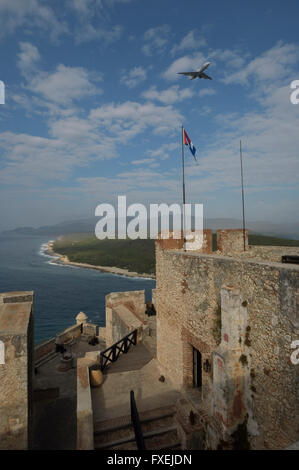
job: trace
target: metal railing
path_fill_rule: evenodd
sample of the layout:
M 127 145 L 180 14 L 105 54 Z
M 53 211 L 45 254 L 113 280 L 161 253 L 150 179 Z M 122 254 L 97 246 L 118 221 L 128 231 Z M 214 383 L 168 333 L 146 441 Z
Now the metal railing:
M 137 345 L 137 329 L 136 329 L 108 348 L 100 353 L 100 366 L 101 372 L 111 363 L 117 360 L 121 353 L 127 353 L 131 345 Z
M 141 427 L 141 423 L 140 421 L 136 403 L 134 395 L 134 391 L 130 391 L 130 395 L 131 417 L 131 422 L 134 429 L 135 439 L 138 451 L 146 450 L 144 439 Z

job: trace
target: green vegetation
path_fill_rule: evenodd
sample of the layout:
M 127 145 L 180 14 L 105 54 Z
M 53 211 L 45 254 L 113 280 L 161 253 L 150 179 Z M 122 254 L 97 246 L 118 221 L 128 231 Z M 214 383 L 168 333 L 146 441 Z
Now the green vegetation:
M 249 245 L 280 246 L 299 246 L 299 240 L 292 240 L 281 238 L 269 236 L 254 234 L 249 234 L 248 239 L 248 241 Z
M 55 241 L 54 247 L 54 251 L 68 257 L 70 261 L 102 266 L 117 267 L 140 273 L 155 274 L 155 255 L 154 240 L 128 240 L 99 240 L 93 235 L 89 235 L 85 234 L 79 234 L 63 235 L 59 240 Z M 256 245 L 289 246 L 299 246 L 299 240 L 290 240 L 279 238 L 260 235 L 249 235 L 249 245 Z M 213 234 L 213 249 L 216 250 L 216 234 Z
M 101 266 L 116 267 L 139 273 L 155 274 L 155 257 L 154 240 L 128 240 L 99 240 L 94 236 L 88 236 L 85 234 L 76 234 L 62 237 L 54 243 L 54 251 L 60 254 L 67 256 L 70 261 L 75 262 Z
M 299 240 L 291 240 L 283 238 L 274 237 L 270 236 L 254 234 L 249 234 L 248 237 L 248 241 L 249 245 L 253 245 L 276 246 L 299 246 Z M 213 251 L 217 251 L 217 237 L 216 233 L 213 233 Z

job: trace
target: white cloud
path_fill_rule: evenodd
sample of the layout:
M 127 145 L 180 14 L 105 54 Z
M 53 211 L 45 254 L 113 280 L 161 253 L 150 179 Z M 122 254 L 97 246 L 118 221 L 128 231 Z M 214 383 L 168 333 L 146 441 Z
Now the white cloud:
M 59 21 L 53 11 L 45 2 L 38 0 L 1 0 L 0 5 L 0 37 L 4 37 L 5 35 L 14 33 L 16 29 L 22 27 L 37 28 L 44 31 L 49 31 L 51 39 L 55 39 L 61 35 L 68 32 L 68 27 L 64 21 Z
M 20 51 L 18 55 L 18 59 L 17 64 L 22 74 L 25 76 L 31 73 L 36 64 L 40 59 L 39 51 L 38 51 L 37 47 L 30 43 L 26 42 L 22 42 L 18 45 L 20 45 Z
M 239 70 L 234 73 L 227 74 L 223 80 L 226 84 L 233 83 L 237 83 L 245 85 L 249 83 L 251 80 L 258 81 L 270 81 L 285 78 L 288 74 L 288 67 L 298 63 L 299 55 L 299 47 L 294 44 L 285 44 L 280 41 L 275 46 L 259 56 L 250 61 L 246 66 L 244 66 Z
M 41 187 L 46 182 L 64 180 L 69 177 L 75 167 L 88 166 L 92 160 L 101 160 L 115 157 L 116 153 L 113 143 L 98 131 L 97 133 L 89 123 L 74 119 L 73 121 L 67 120 L 62 120 L 53 124 L 50 130 L 51 138 L 46 138 L 38 136 L 8 132 L 0 133 L 0 147 L 3 157 L 2 167 L 0 171 L 0 180 L 2 185 L 17 185 L 19 188 L 25 186 Z
M 110 44 L 119 40 L 123 32 L 123 27 L 120 25 L 107 25 L 109 18 L 109 10 L 118 4 L 130 3 L 133 0 L 68 0 L 68 5 L 76 14 L 76 23 L 73 28 L 76 42 L 81 43 L 97 40 L 101 40 L 106 44 Z
M 180 144 L 177 142 L 173 142 L 175 143 L 170 143 L 164 144 L 157 149 L 153 150 L 149 150 L 148 152 L 150 156 L 157 158 L 157 157 L 161 159 L 161 160 L 165 160 L 169 158 L 169 153 L 174 153 L 173 151 L 178 149 L 180 148 Z
M 75 32 L 76 43 L 82 43 L 91 41 L 96 40 L 102 40 L 105 44 L 109 44 L 115 42 L 119 40 L 123 32 L 123 27 L 120 25 L 115 25 L 105 29 L 105 28 L 92 25 L 91 23 L 88 24 L 84 23 L 82 27 L 78 28 Z
M 91 111 L 90 118 L 96 120 L 99 124 L 107 126 L 110 133 L 114 134 L 119 141 L 125 141 L 134 137 L 148 128 L 152 128 L 154 133 L 159 134 L 166 132 L 173 132 L 180 124 L 182 117 L 178 111 L 171 106 L 160 106 L 150 103 L 141 104 L 137 102 L 128 101 L 120 104 L 107 104 Z
M 198 49 L 206 45 L 206 41 L 200 34 L 197 30 L 191 30 L 190 32 L 186 34 L 180 42 L 180 43 L 173 46 L 171 50 L 171 54 L 174 55 L 177 53 L 181 53 L 183 51 L 187 50 Z
M 133 0 L 68 0 L 69 6 L 79 14 L 86 16 L 100 16 L 104 14 L 107 7 L 112 7 L 118 3 L 129 3 Z
M 144 34 L 144 38 L 145 42 L 144 47 L 143 45 L 142 50 L 145 55 L 150 56 L 154 54 L 161 53 L 165 52 L 169 39 L 170 29 L 171 28 L 167 25 L 160 26 L 148 29 Z
M 109 10 L 117 4 L 122 4 L 129 3 L 133 0 L 69 0 L 64 2 L 69 9 L 75 14 L 72 22 L 67 23 L 64 8 L 51 8 L 49 0 L 0 0 L 0 38 L 8 34 L 13 34 L 17 29 L 22 28 L 31 33 L 36 29 L 50 35 L 51 40 L 55 41 L 62 35 L 69 34 L 71 30 L 75 37 L 77 43 L 100 39 L 106 43 L 111 43 L 119 39 L 122 33 L 123 29 L 120 25 L 107 25 L 109 18 Z
M 74 100 L 79 100 L 87 96 L 96 94 L 101 92 L 91 81 L 89 73 L 84 69 L 80 67 L 68 67 L 62 64 L 59 64 L 54 72 L 40 72 L 32 78 L 28 84 L 28 86 L 33 93 L 41 95 L 45 99 L 59 105 L 69 105 Z
M 128 88 L 132 88 L 136 86 L 143 81 L 146 80 L 147 74 L 146 70 L 142 67 L 138 66 L 140 67 L 135 67 L 133 68 L 129 71 L 128 72 L 124 70 L 121 72 L 122 76 L 120 81 L 125 84 Z
M 132 139 L 137 135 L 149 129 L 158 134 L 165 133 L 170 134 L 177 129 L 181 120 L 180 114 L 170 106 L 158 106 L 148 103 L 127 102 L 117 105 L 113 103 L 102 106 L 91 111 L 88 117 L 80 118 L 75 115 L 67 115 L 58 119 L 52 116 L 49 122 L 49 138 L 39 136 L 6 132 L 0 134 L 0 147 L 3 158 L 2 168 L 0 170 L 0 180 L 3 185 L 11 184 L 28 187 L 33 186 L 40 187 L 45 181 L 58 180 L 64 180 L 69 177 L 74 169 L 79 166 L 87 166 L 93 161 L 114 158 L 118 155 L 118 146 Z M 154 157 L 150 155 L 146 162 L 150 166 L 156 164 Z M 68 99 L 73 99 L 77 93 L 71 95 Z M 137 159 L 134 165 L 138 165 Z M 49 92 L 48 86 L 46 97 Z
M 231 68 L 236 69 L 243 67 L 245 63 L 245 59 L 248 58 L 248 53 L 245 54 L 235 50 L 231 50 L 227 49 L 224 50 L 220 49 L 215 49 L 217 50 L 209 51 L 209 57 L 212 61 L 212 59 L 216 59 L 216 61 L 223 62 L 224 64 L 225 69 L 230 68 L 229 72 L 231 73 Z
M 242 138 L 244 149 L 244 179 L 247 193 L 257 190 L 263 192 L 270 190 L 274 192 L 274 188 L 287 190 L 298 183 L 299 163 L 297 155 L 298 144 L 299 110 L 289 102 L 289 86 L 273 86 L 263 90 L 262 110 L 258 111 L 245 113 L 244 115 L 221 115 L 219 121 L 219 130 L 215 138 L 215 143 L 205 149 L 203 153 L 199 152 L 199 163 L 197 167 L 187 170 L 191 178 L 207 175 L 201 180 L 201 187 L 203 191 L 214 191 L 225 187 L 240 189 L 240 172 L 238 154 L 238 142 Z M 192 138 L 196 145 L 196 135 Z M 275 198 L 272 204 L 275 205 Z
M 200 97 L 211 96 L 216 94 L 216 90 L 212 88 L 204 88 L 200 90 L 198 94 L 199 94 Z
M 134 160 L 131 162 L 133 165 L 137 165 L 150 164 L 155 162 L 155 159 L 151 158 L 146 158 L 144 159 Z
M 172 104 L 190 98 L 194 95 L 194 92 L 189 88 L 180 89 L 179 86 L 175 85 L 163 91 L 157 91 L 156 87 L 153 86 L 142 94 L 146 99 L 152 100 L 156 100 L 161 102 L 164 104 Z

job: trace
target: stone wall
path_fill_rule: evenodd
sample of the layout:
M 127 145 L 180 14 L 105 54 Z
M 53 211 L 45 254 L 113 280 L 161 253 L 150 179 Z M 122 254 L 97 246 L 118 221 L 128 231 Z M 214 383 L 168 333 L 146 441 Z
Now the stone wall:
M 77 358 L 77 450 L 94 450 L 94 438 L 93 415 L 89 370 L 91 366 L 98 363 L 97 360 L 98 353 L 91 352 L 93 353 L 88 353 L 82 358 Z
M 114 292 L 106 296 L 106 321 L 105 334 L 106 346 L 109 347 L 131 331 L 135 329 L 139 329 L 142 325 L 146 323 L 145 316 L 145 290 L 140 291 Z
M 248 250 L 248 230 L 243 231 L 242 229 L 227 229 L 225 230 L 217 230 L 217 249 L 224 254 L 232 254 Z M 244 243 L 245 245 L 245 250 L 244 249 Z
M 86 335 L 94 336 L 98 336 L 99 330 L 99 329 L 98 325 L 90 323 L 86 323 L 82 325 L 82 333 Z
M 34 358 L 35 362 L 37 362 L 47 355 L 56 351 L 56 344 L 62 344 L 74 338 L 76 339 L 80 338 L 81 334 L 83 333 L 91 335 L 96 335 L 98 331 L 98 327 L 94 324 L 87 323 L 85 324 L 75 324 L 58 333 L 55 338 L 51 338 L 40 343 L 34 348 Z
M 55 341 L 58 345 L 64 343 L 73 338 L 80 338 L 82 332 L 82 328 L 81 324 L 75 324 L 64 330 L 56 335 Z
M 26 449 L 30 448 L 32 440 L 32 403 L 33 389 L 32 385 L 33 369 L 33 312 L 32 308 L 33 300 L 33 292 L 13 292 L 0 295 L 0 340 L 4 345 L 5 358 L 5 363 L 0 365 L 0 449 Z
M 163 250 L 178 249 L 184 249 L 184 241 L 183 232 L 181 232 L 181 238 L 174 238 L 174 232 L 169 232 L 170 236 L 166 238 L 163 238 L 163 233 L 159 234 L 159 238 L 156 241 L 156 246 Z M 200 235 L 200 239 L 202 243 L 201 249 L 196 249 L 197 252 L 210 253 L 212 252 L 212 230 L 206 229 L 201 232 L 191 231 L 187 234 L 191 237 L 189 241 L 192 241 L 192 234 L 194 234 L 194 238 L 193 241 L 195 242 L 197 238 L 197 235 Z M 187 246 L 187 252 L 188 250 L 188 244 Z
M 35 360 L 36 362 L 40 360 L 43 357 L 55 351 L 56 347 L 55 346 L 55 338 L 51 338 L 49 339 L 44 341 L 38 344 L 35 348 L 34 354 Z
M 225 373 L 232 374 L 229 370 L 234 362 L 235 378 L 242 377 L 240 384 L 241 396 L 235 406 L 240 406 L 239 418 L 235 421 L 231 415 L 226 426 L 233 428 L 249 414 L 248 438 L 252 448 L 284 448 L 298 440 L 298 384 L 298 368 L 290 362 L 291 342 L 299 338 L 298 323 L 299 291 L 299 266 L 270 262 L 264 262 L 241 255 L 242 248 L 242 231 L 236 234 L 231 231 L 227 231 L 226 237 L 233 234 L 233 243 L 227 241 L 224 248 L 226 256 L 218 252 L 214 255 L 186 252 L 180 249 L 169 249 L 156 243 L 156 291 L 155 296 L 157 315 L 157 357 L 173 384 L 179 388 L 187 389 L 193 387 L 193 347 L 202 353 L 202 365 L 207 361 L 215 367 L 202 372 L 202 387 L 197 391 L 202 408 L 210 418 L 215 418 L 215 403 L 212 397 L 217 398 L 213 378 L 213 371 L 219 377 L 215 355 L 221 342 L 228 345 L 232 334 L 227 323 L 226 331 L 222 330 L 221 337 L 221 291 L 223 287 L 236 290 L 237 311 L 231 307 L 231 313 L 225 317 L 234 322 L 234 312 L 240 311 L 246 320 L 238 339 L 242 342 L 239 349 L 227 347 L 229 352 L 239 361 L 228 360 L 229 366 Z M 233 246 L 233 252 L 228 252 L 228 246 Z M 222 357 L 224 367 L 227 357 Z M 233 392 L 231 404 L 235 396 Z M 246 409 L 241 409 L 244 403 Z

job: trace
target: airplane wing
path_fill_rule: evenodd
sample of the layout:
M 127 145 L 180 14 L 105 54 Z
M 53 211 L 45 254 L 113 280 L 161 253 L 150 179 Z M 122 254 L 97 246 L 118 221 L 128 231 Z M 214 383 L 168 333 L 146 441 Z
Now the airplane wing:
M 212 78 L 203 72 L 200 74 L 201 78 L 212 80 Z
M 197 74 L 197 72 L 180 72 L 177 74 L 182 74 L 188 76 L 196 76 Z

